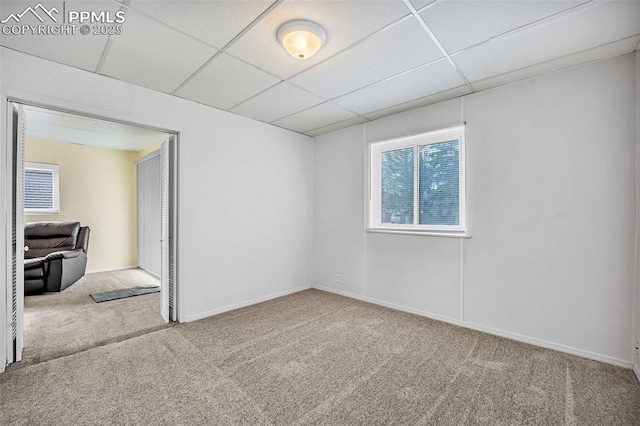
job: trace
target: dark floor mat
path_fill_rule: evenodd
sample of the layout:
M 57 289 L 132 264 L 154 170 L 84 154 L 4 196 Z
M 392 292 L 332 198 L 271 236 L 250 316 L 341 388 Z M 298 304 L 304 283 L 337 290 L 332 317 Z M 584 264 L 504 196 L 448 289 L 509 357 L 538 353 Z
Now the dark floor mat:
M 94 300 L 97 303 L 131 297 L 159 292 L 160 292 L 160 286 L 137 286 L 137 287 L 115 290 L 108 291 L 96 293 L 92 293 L 91 296 Z

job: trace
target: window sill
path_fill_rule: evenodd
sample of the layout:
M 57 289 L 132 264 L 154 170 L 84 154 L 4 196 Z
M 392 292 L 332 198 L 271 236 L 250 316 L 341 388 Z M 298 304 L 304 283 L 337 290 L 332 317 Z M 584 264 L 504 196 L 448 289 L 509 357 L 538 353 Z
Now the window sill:
M 455 238 L 470 239 L 471 235 L 465 232 L 451 232 L 443 231 L 445 232 L 433 231 L 405 230 L 370 228 L 367 228 L 366 232 L 373 233 L 393 234 L 406 235 L 429 236 L 434 237 Z

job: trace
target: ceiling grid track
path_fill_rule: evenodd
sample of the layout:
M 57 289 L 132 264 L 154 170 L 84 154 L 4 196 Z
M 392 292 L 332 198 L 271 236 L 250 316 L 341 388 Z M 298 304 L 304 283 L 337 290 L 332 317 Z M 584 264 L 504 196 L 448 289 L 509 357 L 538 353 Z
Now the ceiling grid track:
M 230 47 L 252 28 L 265 18 L 269 14 L 285 0 L 276 0 L 257 17 L 235 36 L 223 47 L 185 80 L 175 89 L 170 94 L 174 94 L 186 85 L 209 65 L 219 56 L 224 53 L 244 63 L 262 71 L 267 72 L 258 67 L 232 55 L 231 55 L 225 51 Z M 282 78 L 271 73 L 267 73 L 281 80 Z
M 110 0 L 125 7 L 125 10 L 129 10 L 129 9 L 162 26 L 200 43 L 212 48 L 216 50 L 221 50 L 221 48 L 203 40 L 193 35 L 171 25 L 157 18 L 139 10 L 134 7 L 130 5 L 131 0 L 125 0 L 124 2 L 120 2 L 116 0 Z
M 512 29 L 501 34 L 499 34 L 487 40 L 466 47 L 450 55 L 453 56 L 465 50 L 477 47 L 493 41 L 512 36 L 535 26 L 553 21 L 554 20 L 565 16 L 565 15 L 574 13 L 578 11 L 583 11 L 607 0 L 589 0 L 587 2 L 575 5 L 570 8 L 529 23 Z
M 403 0 L 404 2 L 418 22 L 427 33 L 433 42 L 438 48 L 447 60 L 455 70 L 463 81 L 468 87 L 472 92 L 475 91 L 473 87 L 467 78 L 460 69 L 450 55 L 445 49 L 419 13 L 412 4 L 410 0 Z
M 100 74 L 105 61 L 111 48 L 113 40 L 113 35 L 109 35 L 109 36 L 95 70 L 94 72 Z M 119 5 L 120 5 L 120 11 L 126 11 L 127 7 L 131 0 L 124 0 L 121 2 L 113 0 L 111 1 Z

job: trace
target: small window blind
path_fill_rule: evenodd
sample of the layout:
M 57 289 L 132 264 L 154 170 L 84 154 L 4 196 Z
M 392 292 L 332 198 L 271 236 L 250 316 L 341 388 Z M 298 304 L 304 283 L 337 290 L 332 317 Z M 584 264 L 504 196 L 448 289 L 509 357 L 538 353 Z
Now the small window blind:
M 459 140 L 454 140 L 418 146 L 419 158 L 419 225 L 448 225 L 452 226 L 459 225 L 459 182 L 460 178 L 459 165 Z
M 24 174 L 24 207 L 25 213 L 36 214 L 59 214 L 59 185 L 58 166 L 53 164 L 31 163 L 26 163 Z

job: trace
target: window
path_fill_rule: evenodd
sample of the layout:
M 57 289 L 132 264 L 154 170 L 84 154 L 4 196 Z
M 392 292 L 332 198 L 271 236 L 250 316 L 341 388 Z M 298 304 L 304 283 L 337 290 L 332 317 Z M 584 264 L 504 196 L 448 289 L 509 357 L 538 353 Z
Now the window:
M 373 143 L 370 147 L 370 190 L 369 229 L 393 232 L 423 232 L 465 234 L 465 217 L 464 202 L 465 198 L 464 151 L 464 126 L 458 126 L 413 136 Z
M 27 214 L 59 214 L 59 183 L 58 166 L 53 164 L 33 163 L 25 163 L 24 184 L 24 212 Z

